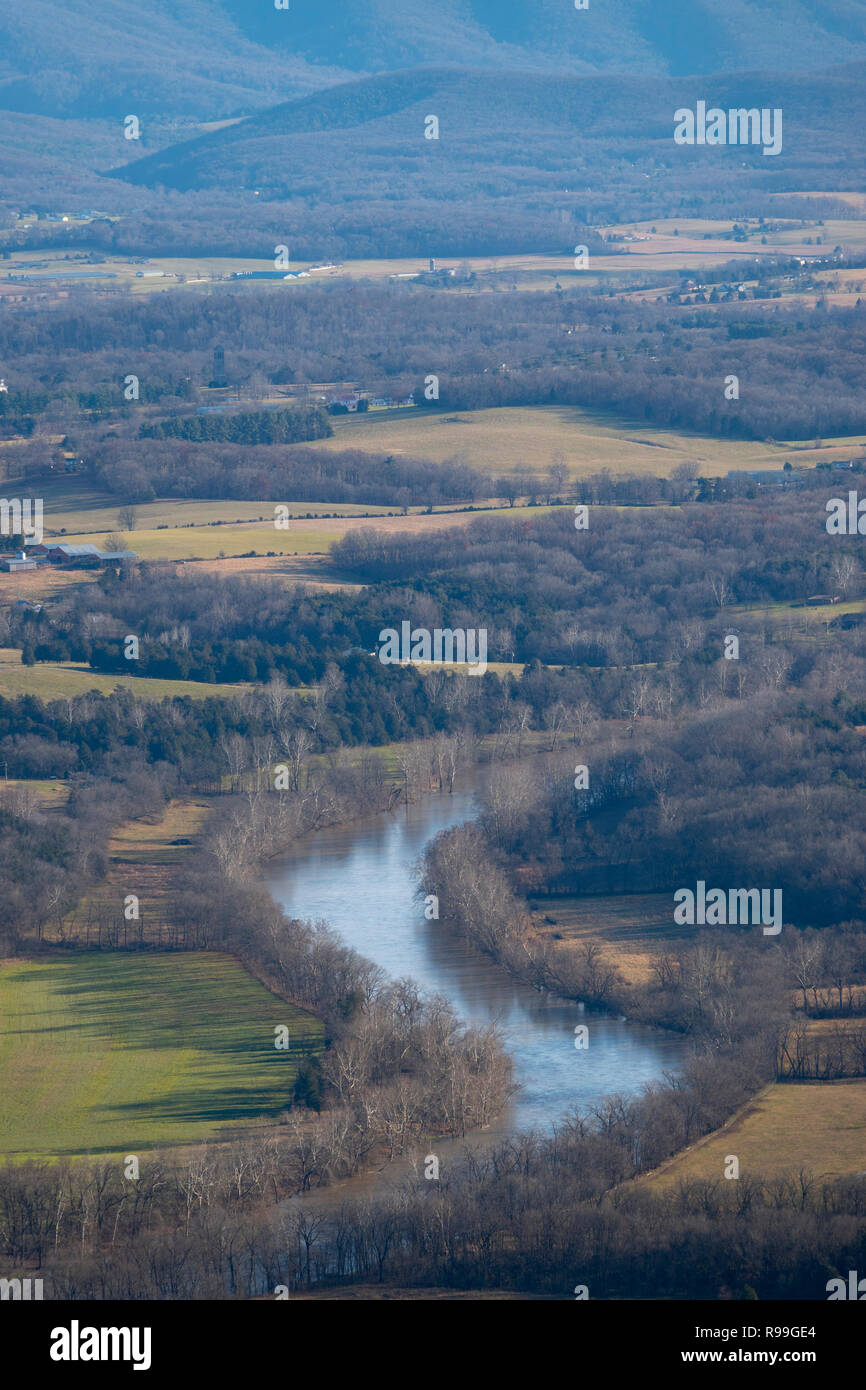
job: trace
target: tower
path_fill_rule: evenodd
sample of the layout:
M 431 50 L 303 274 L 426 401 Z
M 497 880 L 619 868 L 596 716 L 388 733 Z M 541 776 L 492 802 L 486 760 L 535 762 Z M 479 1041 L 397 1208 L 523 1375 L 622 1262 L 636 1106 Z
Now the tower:
M 211 387 L 225 387 L 227 383 L 225 372 L 225 355 L 223 346 L 215 346 L 213 352 L 213 379 L 211 383 Z

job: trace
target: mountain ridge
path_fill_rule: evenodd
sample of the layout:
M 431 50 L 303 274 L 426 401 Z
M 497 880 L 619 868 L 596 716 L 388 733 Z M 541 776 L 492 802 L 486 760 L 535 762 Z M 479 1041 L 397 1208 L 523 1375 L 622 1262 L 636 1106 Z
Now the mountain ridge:
M 0 0 L 0 108 L 76 118 L 171 115 L 207 120 L 239 115 L 361 76 L 454 64 L 476 68 L 570 73 L 634 73 L 676 76 L 785 67 L 789 71 L 813 71 L 866 58 L 866 7 L 858 0 L 731 0 L 721 11 L 712 0 L 589 0 L 589 9 L 578 12 L 561 0 L 439 0 L 434 9 L 424 0 L 291 0 L 287 11 L 239 0 L 151 0 L 145 11 L 135 0 L 27 0 Z
M 675 108 L 703 99 L 713 106 L 785 106 L 788 129 L 809 149 L 832 137 L 832 123 L 850 104 L 863 106 L 858 96 L 866 74 L 866 59 L 810 74 L 780 74 L 763 71 L 678 77 L 635 74 L 542 75 L 535 72 L 484 72 L 468 67 L 432 67 L 364 77 L 270 107 L 231 126 L 174 144 L 107 173 L 135 184 L 182 189 L 220 185 L 227 167 L 258 184 L 293 175 L 283 142 L 313 134 L 321 137 L 345 135 L 378 156 L 393 142 L 394 153 L 431 153 L 431 146 L 466 148 L 486 134 L 507 139 L 560 129 L 570 138 L 584 134 L 587 141 L 632 142 L 638 130 L 645 145 L 672 140 Z M 442 124 L 439 142 L 425 142 L 423 124 L 426 114 L 436 114 Z

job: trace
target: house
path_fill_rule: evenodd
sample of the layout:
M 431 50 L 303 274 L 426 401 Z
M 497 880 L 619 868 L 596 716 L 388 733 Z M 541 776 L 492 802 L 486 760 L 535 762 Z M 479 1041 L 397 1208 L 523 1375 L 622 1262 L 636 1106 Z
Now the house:
M 17 551 L 15 557 L 7 557 L 2 562 L 2 567 L 8 572 L 15 572 L 23 570 L 32 570 L 37 568 L 37 560 L 28 556 L 25 550 Z
M 808 597 L 806 601 L 806 606 L 815 606 L 834 605 L 840 601 L 840 595 L 834 595 L 821 594 Z

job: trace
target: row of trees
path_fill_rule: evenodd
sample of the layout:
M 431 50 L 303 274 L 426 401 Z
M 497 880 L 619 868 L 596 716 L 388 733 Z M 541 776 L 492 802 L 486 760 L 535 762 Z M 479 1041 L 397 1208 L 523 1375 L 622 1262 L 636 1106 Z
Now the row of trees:
M 687 1130 L 688 1097 L 674 1093 L 630 1102 L 621 1097 L 563 1121 L 553 1138 L 522 1134 L 442 1165 L 438 1179 L 425 1180 L 420 1156 L 414 1175 L 390 1193 L 322 1205 L 308 1199 L 278 1208 L 287 1190 L 303 1190 L 305 1174 L 316 1164 L 314 1139 L 300 1153 L 296 1136 L 207 1149 L 179 1164 L 149 1155 L 136 1182 L 124 1180 L 121 1165 L 20 1165 L 0 1170 L 0 1246 L 8 1266 L 40 1275 L 53 1299 L 220 1299 L 286 1296 L 286 1292 L 370 1283 L 408 1288 L 505 1289 L 571 1300 L 582 1286 L 591 1298 L 827 1300 L 829 1280 L 863 1267 L 866 1256 L 866 1213 L 862 1185 L 857 1179 L 824 1182 L 805 1169 L 769 1178 L 745 1172 L 733 1183 L 718 1177 L 688 1181 L 660 1190 L 623 1184 L 655 1153 L 664 1153 L 663 1126 L 670 1123 L 678 1138 Z M 713 1068 L 707 1065 L 703 1084 L 712 1084 Z
M 324 410 L 317 408 L 302 410 L 291 409 L 251 411 L 235 411 L 204 415 L 171 416 L 155 423 L 142 423 L 139 433 L 142 439 L 178 439 L 191 442 L 213 442 L 240 444 L 245 446 L 287 444 L 329 437 L 334 433 Z

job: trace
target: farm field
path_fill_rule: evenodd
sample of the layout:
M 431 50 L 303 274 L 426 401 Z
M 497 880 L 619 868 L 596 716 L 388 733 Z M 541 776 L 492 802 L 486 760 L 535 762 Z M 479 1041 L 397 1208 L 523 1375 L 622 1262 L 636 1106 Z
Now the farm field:
M 300 584 L 313 591 L 357 591 L 363 586 L 337 572 L 331 565 L 328 556 L 312 554 L 307 556 L 247 556 L 191 561 L 186 563 L 195 564 L 195 572 L 218 574 L 224 577 L 250 577 L 263 576 L 282 583 L 288 588 Z
M 734 1154 L 740 1159 L 740 1177 L 757 1176 L 772 1177 L 805 1169 L 817 1177 L 832 1178 L 866 1171 L 866 1080 L 771 1085 L 746 1106 L 727 1126 L 687 1149 L 644 1181 L 652 1188 L 667 1188 L 684 1179 L 722 1179 L 726 1154 Z
M 141 698 L 154 700 L 184 696 L 195 698 L 236 696 L 246 690 L 247 686 L 119 675 L 106 675 L 93 671 L 86 665 L 70 662 L 41 662 L 29 667 L 22 666 L 20 649 L 0 647 L 0 695 L 10 699 L 20 695 L 30 695 L 46 700 L 76 697 L 94 690 L 106 695 L 121 687 Z
M 732 605 L 726 610 L 730 614 L 758 614 L 766 621 L 776 627 L 788 627 L 795 629 L 814 627 L 818 632 L 827 623 L 848 614 L 861 613 L 866 609 L 866 598 L 809 606 L 801 602 L 792 601 L 761 605 Z
M 573 479 L 602 471 L 668 477 L 682 462 L 697 463 L 702 476 L 721 476 L 732 470 L 781 468 L 786 460 L 800 466 L 812 466 L 864 448 L 866 437 L 824 441 L 821 449 L 794 442 L 733 441 L 614 423 L 607 417 L 567 405 L 462 411 L 452 414 L 421 409 L 402 412 L 397 418 L 335 417 L 333 438 L 312 442 L 310 448 L 338 450 L 350 447 L 423 457 L 439 462 L 457 457 L 479 470 L 497 475 L 512 474 L 524 466 L 541 474 L 549 468 L 555 455 L 561 453 Z
M 705 258 L 723 252 L 723 260 L 783 254 L 820 258 L 837 245 L 854 251 L 866 248 L 866 222 L 863 218 L 829 219 L 820 224 L 816 221 L 802 226 L 800 221 L 789 219 L 786 225 L 762 228 L 754 218 L 742 224 L 749 234 L 746 242 L 723 238 L 723 234 L 731 231 L 738 218 L 718 220 L 704 219 L 656 219 L 612 225 L 601 229 L 604 235 L 639 236 L 641 241 L 625 243 L 631 256 L 662 260 L 662 268 L 688 268 L 696 254 L 704 264 Z M 767 236 L 767 243 L 762 245 L 762 235 Z
M 276 531 L 271 521 L 248 526 L 187 527 L 159 530 L 138 529 L 124 540 L 125 548 L 132 549 L 140 559 L 213 559 L 225 555 L 234 555 L 250 553 L 299 554 L 322 553 L 328 549 L 334 537 L 320 530 L 309 529 L 298 522 L 286 530 Z M 71 544 L 104 544 L 104 539 L 99 532 L 68 534 L 65 539 Z
M 0 607 L 14 603 L 21 599 L 31 603 L 39 603 L 60 595 L 64 592 L 92 581 L 92 573 L 62 569 L 51 566 L 41 566 L 36 570 L 13 573 L 0 571 Z
M 13 1157 L 135 1153 L 161 1146 L 200 1142 L 285 1109 L 300 1059 L 322 1047 L 323 1028 L 315 1018 L 278 1000 L 228 955 L 188 952 L 153 956 L 89 952 L 50 961 L 9 960 L 0 966 L 0 1153 Z M 291 1051 L 281 1053 L 274 1048 L 274 1028 L 282 1023 L 290 1028 Z
M 288 502 L 290 525 L 285 531 L 274 526 L 274 502 L 209 501 L 200 499 L 162 499 L 136 508 L 136 529 L 125 532 L 119 521 L 120 500 L 82 485 L 49 482 L 40 488 L 45 505 L 45 537 L 60 538 L 70 544 L 92 544 L 105 549 L 108 534 L 120 534 L 123 545 L 144 559 L 212 561 L 210 568 L 225 572 L 290 573 L 300 568 L 291 561 L 310 557 L 313 563 L 326 556 L 335 539 L 361 525 L 413 531 L 467 523 L 477 512 L 439 508 L 430 513 L 415 505 L 404 514 L 394 508 L 310 502 Z M 61 570 L 52 566 L 0 578 L 0 603 L 20 597 L 40 599 L 70 585 L 93 582 L 94 572 Z M 499 513 L 519 516 L 535 513 L 546 508 L 485 506 L 485 514 Z M 318 581 L 313 569 L 308 574 L 298 573 L 297 582 Z
M 144 560 L 234 560 L 252 558 L 268 560 L 270 570 L 291 569 L 285 562 L 293 557 L 327 557 L 333 543 L 349 531 L 364 528 L 413 533 L 467 524 L 478 515 L 507 515 L 513 518 L 541 513 L 551 509 L 543 506 L 521 507 L 428 512 L 413 511 L 407 514 L 352 515 L 293 520 L 287 530 L 275 530 L 272 521 L 253 525 L 137 530 L 126 538 L 124 544 Z M 66 535 L 69 544 L 105 544 L 99 532 Z
M 585 287 L 591 276 L 605 279 L 631 277 L 638 271 L 687 269 L 701 265 L 716 265 L 744 255 L 769 256 L 781 253 L 816 256 L 838 244 L 855 251 L 866 246 L 866 221 L 853 218 L 801 225 L 797 220 L 768 232 L 766 245 L 757 234 L 744 243 L 725 239 L 722 234 L 730 231 L 734 221 L 679 218 L 619 224 L 599 229 L 605 234 L 641 236 L 641 241 L 611 243 L 609 254 L 591 256 L 589 270 L 576 271 L 573 256 L 530 251 L 502 256 L 446 257 L 436 262 L 440 268 L 468 267 L 478 275 L 505 278 L 522 289 L 551 288 L 556 279 L 565 286 L 578 283 Z M 192 289 L 217 282 L 230 282 L 235 289 L 244 285 L 230 278 L 237 272 L 274 271 L 273 259 L 250 257 L 153 257 L 145 261 L 109 254 L 96 264 L 64 259 L 75 248 L 53 247 L 39 252 L 12 250 L 0 273 L 0 288 L 30 292 L 41 283 L 48 290 L 64 288 L 85 273 L 84 284 L 102 284 L 141 295 L 183 286 Z M 301 289 L 323 279 L 382 280 L 393 276 L 408 278 L 428 269 L 426 257 L 352 259 L 332 265 L 291 260 L 289 272 L 309 271 L 308 279 L 247 281 L 284 291 Z M 855 194 L 835 195 L 862 211 Z M 28 281 L 9 281 L 10 275 L 31 275 Z
M 175 799 L 167 805 L 161 815 L 124 822 L 115 827 L 107 843 L 107 873 L 92 895 L 81 901 L 63 925 L 66 930 L 73 922 L 88 944 L 96 944 L 98 924 L 122 921 L 122 905 L 127 894 L 134 893 L 139 899 L 139 919 L 128 926 L 129 938 L 124 935 L 123 940 L 139 938 L 156 945 L 178 944 L 171 939 L 176 920 L 175 906 L 178 891 L 183 889 L 185 863 L 197 841 L 210 809 L 206 800 L 187 797 Z M 46 937 L 58 939 L 57 925 L 46 930 Z
M 129 874 L 136 875 L 136 892 L 142 897 L 163 891 L 170 872 L 181 866 L 207 817 L 209 809 L 207 801 L 186 798 L 172 801 L 161 816 L 150 819 L 125 822 L 114 830 L 108 842 L 109 878 L 126 887 L 130 882 Z M 142 889 L 140 875 L 146 871 L 149 876 L 147 890 Z
M 567 896 L 531 900 L 533 929 L 546 940 L 571 945 L 594 942 L 603 948 L 609 960 L 614 961 L 629 984 L 644 984 L 651 978 L 653 959 L 667 948 L 694 939 L 694 927 L 678 926 L 673 920 L 673 902 L 670 894 L 625 894 L 612 896 L 587 897 Z
M 260 522 L 272 525 L 276 505 L 287 505 L 293 518 L 322 515 L 354 516 L 367 513 L 386 514 L 388 509 L 347 504 L 326 503 L 166 498 L 136 505 L 136 530 L 130 533 L 119 523 L 118 514 L 123 504 L 122 498 L 95 490 L 85 483 L 75 484 L 65 480 L 61 482 L 48 481 L 40 483 L 40 492 L 44 505 L 44 524 L 46 536 L 55 537 L 75 533 L 117 532 L 126 534 L 132 549 L 139 530 L 148 531 L 164 526 L 171 528 L 206 527 L 221 525 L 247 525 Z

